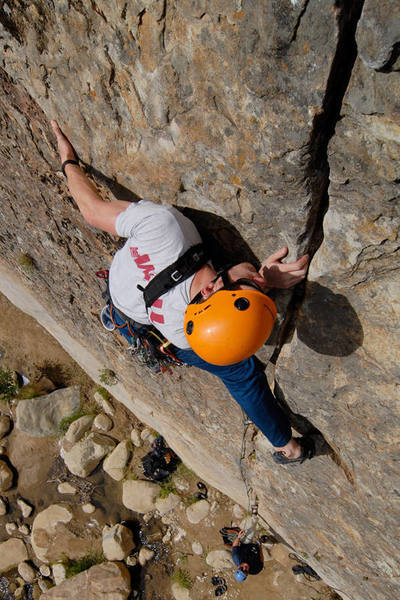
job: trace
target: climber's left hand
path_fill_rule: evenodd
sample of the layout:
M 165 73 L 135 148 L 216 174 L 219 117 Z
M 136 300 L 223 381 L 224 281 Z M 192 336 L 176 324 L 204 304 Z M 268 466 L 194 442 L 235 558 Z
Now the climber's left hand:
M 259 272 L 265 281 L 266 288 L 276 288 L 287 289 L 299 283 L 306 275 L 310 257 L 306 254 L 299 258 L 297 261 L 289 263 L 282 263 L 281 261 L 288 253 L 288 247 L 282 247 L 263 261 Z

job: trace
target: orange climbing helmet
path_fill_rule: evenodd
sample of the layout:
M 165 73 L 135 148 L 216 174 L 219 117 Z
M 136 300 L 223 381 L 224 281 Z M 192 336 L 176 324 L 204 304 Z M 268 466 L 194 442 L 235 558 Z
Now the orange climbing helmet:
M 226 273 L 223 273 L 224 287 L 199 304 L 195 303 L 198 298 L 194 298 L 185 311 L 184 328 L 186 337 L 193 350 L 206 361 L 216 365 L 227 365 L 234 364 L 251 356 L 262 346 L 271 334 L 277 313 L 275 304 L 252 280 L 240 279 L 231 284 L 226 282 Z M 249 285 L 254 289 L 235 289 L 241 284 Z

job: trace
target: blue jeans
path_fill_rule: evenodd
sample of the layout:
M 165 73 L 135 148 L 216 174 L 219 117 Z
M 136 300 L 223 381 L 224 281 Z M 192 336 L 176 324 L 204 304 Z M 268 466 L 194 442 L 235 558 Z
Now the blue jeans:
M 174 354 L 185 363 L 207 371 L 219 377 L 225 385 L 230 393 L 251 420 L 262 432 L 275 447 L 284 447 L 291 438 L 291 428 L 288 420 L 279 407 L 269 387 L 265 373 L 259 360 L 254 356 L 233 365 L 223 366 L 214 365 L 203 360 L 192 349 L 180 349 L 174 346 Z M 127 327 L 123 327 L 117 331 L 131 343 L 133 343 Z M 118 325 L 122 325 L 124 321 L 114 314 L 114 320 Z
M 175 348 L 175 356 L 186 363 L 200 368 L 218 376 L 225 385 L 230 393 L 251 420 L 262 432 L 275 447 L 283 447 L 291 440 L 291 428 L 288 420 L 279 407 L 269 387 L 266 376 L 260 361 L 254 356 L 233 365 L 223 366 L 214 365 L 203 360 L 193 350 Z

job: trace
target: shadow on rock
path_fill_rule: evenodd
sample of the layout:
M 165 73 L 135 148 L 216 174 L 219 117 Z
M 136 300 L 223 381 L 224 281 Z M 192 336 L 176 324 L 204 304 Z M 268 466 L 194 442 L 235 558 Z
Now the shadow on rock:
M 315 282 L 308 282 L 306 296 L 298 315 L 296 326 L 299 339 L 311 349 L 320 354 L 334 356 L 348 356 L 363 344 L 363 329 L 356 313 L 347 299 L 344 295 L 334 293 L 329 289 Z
M 105 175 L 100 171 L 85 163 L 83 163 L 88 173 L 95 177 L 96 180 L 107 187 L 117 200 L 132 202 L 138 202 L 141 198 L 133 192 L 115 180 L 110 178 Z
M 274 393 L 280 407 L 289 420 L 291 426 L 302 435 L 312 437 L 315 444 L 315 456 L 328 455 L 333 455 L 334 451 L 326 441 L 323 435 L 307 418 L 300 414 L 292 411 L 285 399 L 282 389 L 275 380 Z
M 209 212 L 188 208 L 175 207 L 180 211 L 195 224 L 208 251 L 215 267 L 218 270 L 226 265 L 232 265 L 244 262 L 250 262 L 258 269 L 260 266 L 260 262 L 236 228 L 224 218 Z

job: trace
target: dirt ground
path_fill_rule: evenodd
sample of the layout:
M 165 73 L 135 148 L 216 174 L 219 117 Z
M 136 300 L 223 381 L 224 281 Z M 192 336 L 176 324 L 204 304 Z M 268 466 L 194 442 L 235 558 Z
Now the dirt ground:
M 140 541 L 155 550 L 155 559 L 143 570 L 134 572 L 141 582 L 137 587 L 143 600 L 172 600 L 171 587 L 171 574 L 178 568 L 188 572 L 192 582 L 190 600 L 205 600 L 215 597 L 215 590 L 210 581 L 213 575 L 224 576 L 228 589 L 221 597 L 226 600 L 262 600 L 332 600 L 339 597 L 322 582 L 306 580 L 303 575 L 294 576 L 290 568 L 297 563 L 289 557 L 290 550 L 282 544 L 275 544 L 269 551 L 265 548 L 264 554 L 267 560 L 261 573 L 240 584 L 234 580 L 234 568 L 220 572 L 214 572 L 204 559 L 209 551 L 223 548 L 219 528 L 239 524 L 233 517 L 233 502 L 215 489 L 208 488 L 208 500 L 213 507 L 209 516 L 197 525 L 190 524 L 186 517 L 186 506 L 197 491 L 197 476 L 185 468 L 177 480 L 182 482 L 181 490 L 177 485 L 181 502 L 173 517 L 174 533 L 172 543 L 163 544 L 161 540 L 168 527 L 158 518 L 151 519 L 147 524 L 139 518 Z M 34 382 L 44 373 L 58 388 L 78 382 L 82 391 L 82 403 L 89 402 L 96 386 L 52 337 L 39 325 L 8 302 L 4 296 L 0 295 L 0 366 L 17 370 Z M 12 507 L 18 494 L 29 500 L 37 507 L 35 513 L 61 498 L 56 489 L 57 481 L 66 477 L 58 461 L 59 448 L 57 438 L 33 438 L 14 429 L 7 439 L 6 452 L 18 472 L 18 486 L 6 494 Z M 100 468 L 89 479 L 93 493 L 91 499 L 97 508 L 93 516 L 100 525 L 135 518 L 122 504 L 121 482 L 112 481 Z M 118 401 L 112 400 L 116 411 L 113 428 L 109 434 L 119 440 L 126 439 L 133 426 L 140 429 L 144 427 Z M 140 458 L 150 449 L 147 443 L 135 451 L 130 470 L 134 477 L 143 477 Z M 6 516 L 0 518 L 0 542 L 8 538 L 3 525 L 17 518 L 16 511 L 12 509 Z M 193 553 L 192 544 L 195 540 L 203 546 L 203 554 L 199 556 Z

